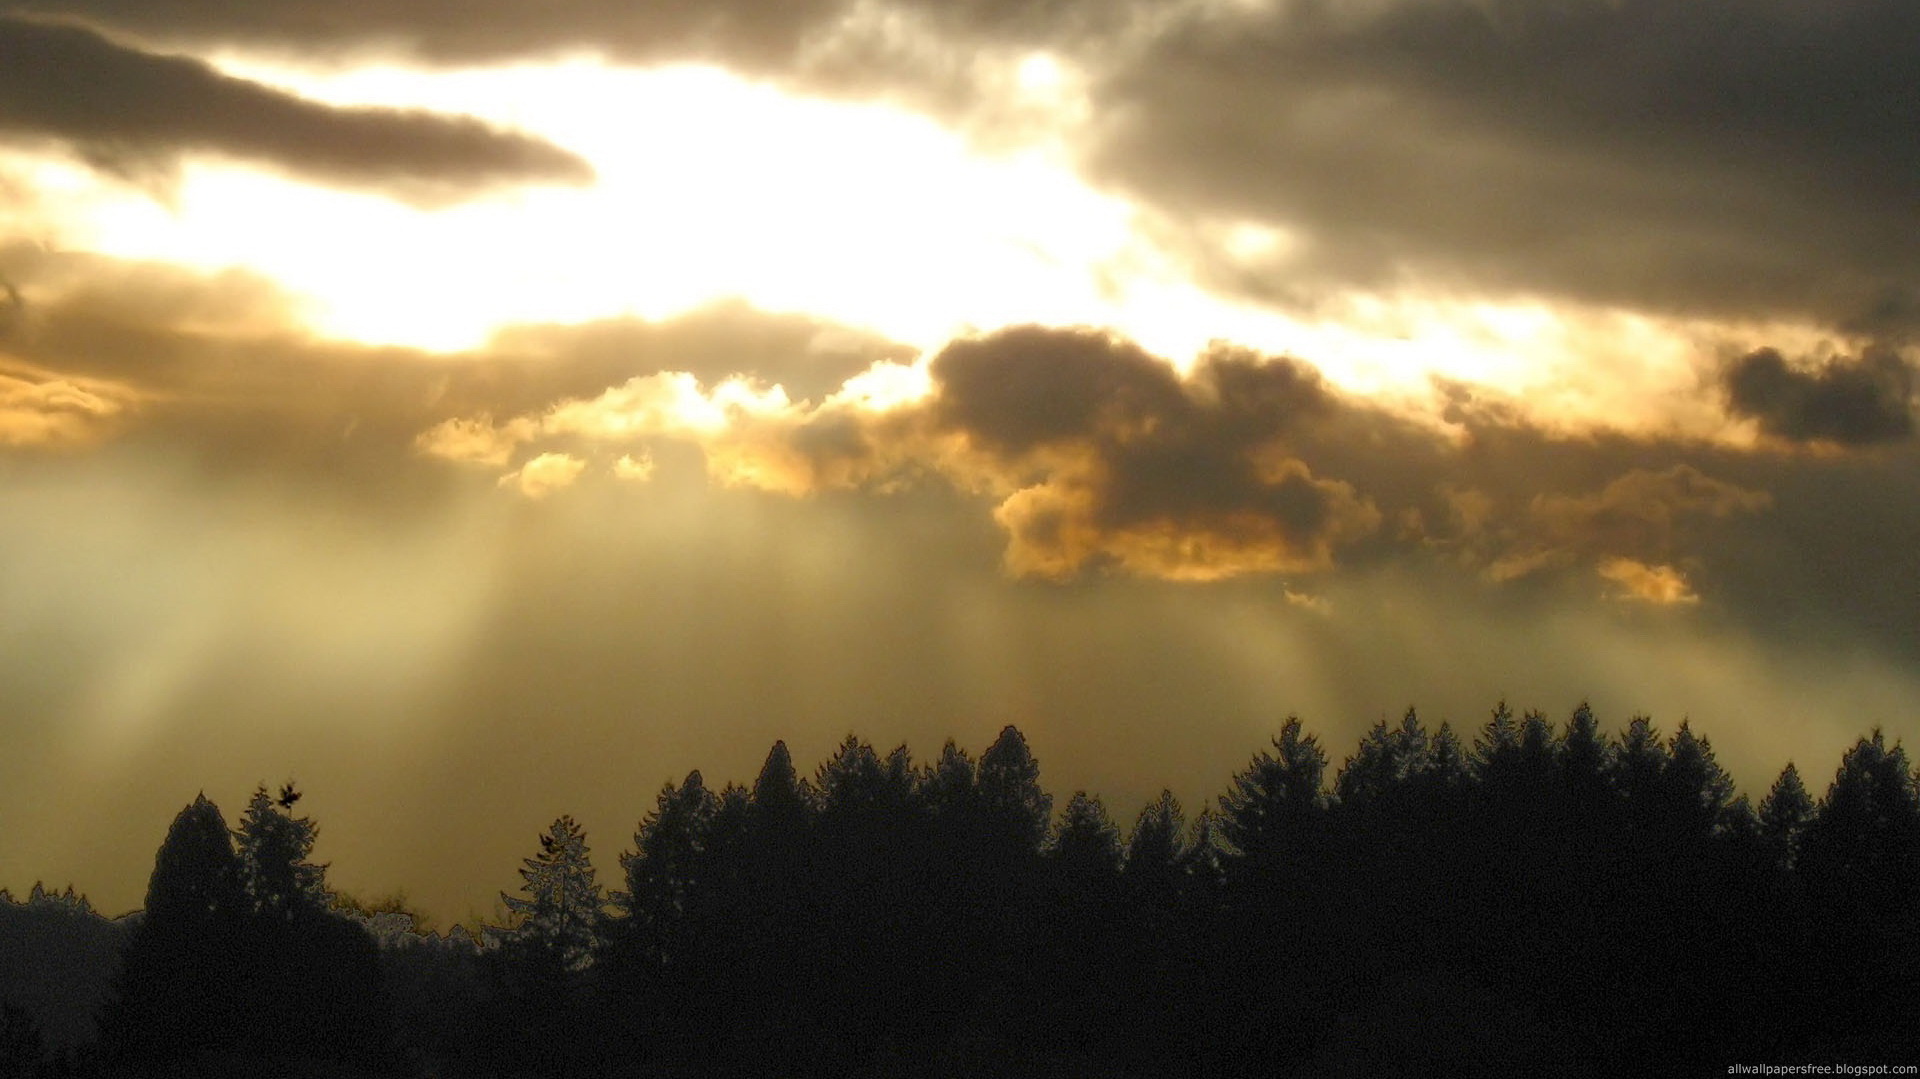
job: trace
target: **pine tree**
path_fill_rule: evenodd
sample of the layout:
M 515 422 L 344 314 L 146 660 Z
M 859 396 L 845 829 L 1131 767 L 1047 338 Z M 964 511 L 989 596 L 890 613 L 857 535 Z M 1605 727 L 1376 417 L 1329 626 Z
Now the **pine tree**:
M 146 897 L 144 924 L 150 926 L 233 924 L 246 909 L 241 863 L 235 854 L 233 841 L 218 807 L 202 793 L 177 814 L 157 854 Z
M 1377 722 L 1363 738 L 1354 755 L 1347 760 L 1334 784 L 1336 798 L 1343 805 L 1361 807 L 1384 798 L 1398 800 L 1404 796 L 1404 785 L 1427 770 L 1431 762 L 1432 740 L 1420 722 L 1415 709 L 1409 707 L 1398 725 L 1390 728 L 1384 720 Z
M 1290 716 L 1273 742 L 1273 751 L 1257 754 L 1249 766 L 1233 779 L 1233 788 L 1222 798 L 1217 830 L 1234 864 L 1263 871 L 1307 842 L 1325 808 L 1326 799 L 1321 787 L 1326 758 L 1315 736 L 1305 734 L 1299 718 Z
M 1117 831 L 1099 798 L 1084 791 L 1075 791 L 1046 850 L 1048 859 L 1062 876 L 1076 886 L 1083 886 L 1116 878 L 1120 870 L 1122 854 Z
M 841 817 L 865 812 L 878 807 L 885 801 L 886 773 L 879 758 L 869 743 L 849 734 L 831 758 L 820 766 L 813 784 L 820 799 L 822 817 Z
M 924 797 L 937 817 L 969 809 L 976 793 L 977 768 L 969 755 L 949 738 L 945 743 L 940 757 L 923 779 Z
M 1790 761 L 1783 769 L 1760 805 L 1758 817 L 1760 834 L 1776 868 L 1790 871 L 1795 865 L 1802 836 L 1814 815 L 1814 804 L 1804 785 L 1794 764 Z
M 1431 737 L 1426 760 L 1421 772 L 1422 787 L 1432 796 L 1435 792 L 1463 789 L 1471 779 L 1470 763 L 1457 735 L 1453 731 L 1450 724 L 1444 721 Z
M 622 925 L 627 941 L 652 966 L 668 965 L 681 957 L 684 924 L 691 911 L 707 837 L 718 805 L 696 769 L 681 784 L 665 783 L 657 798 L 655 810 L 641 823 L 634 837 L 635 849 L 620 856 L 627 889 L 615 899 L 627 912 Z
M 238 828 L 234 830 L 245 890 L 258 916 L 284 921 L 325 910 L 332 902 L 324 881 L 326 865 L 308 861 L 318 833 L 310 818 L 293 816 L 291 809 L 301 796 L 290 781 L 282 787 L 277 798 L 270 795 L 265 784 L 258 785 Z
M 1602 811 L 1613 802 L 1613 792 L 1607 776 L 1611 767 L 1611 752 L 1609 744 L 1588 704 L 1583 701 L 1570 716 L 1560 740 L 1559 765 L 1568 806 L 1576 821 L 1584 824 L 1589 831 L 1608 825 Z
M 523 920 L 504 935 L 510 945 L 535 956 L 552 970 L 580 971 L 590 964 L 606 901 L 597 882 L 583 831 L 570 816 L 561 816 L 540 838 L 540 853 L 525 861 L 521 873 L 525 897 L 500 893 L 508 910 Z
M 1688 721 L 1683 720 L 1669 742 L 1666 763 L 1661 773 L 1661 787 L 1668 806 L 1667 811 L 1684 837 L 1699 838 L 1712 834 L 1723 826 L 1734 795 L 1734 782 L 1716 761 L 1709 740 L 1693 735 Z
M 1859 1055 L 1876 1050 L 1920 1051 L 1920 1036 L 1913 1033 L 1912 1018 L 1920 1009 L 1920 870 L 1920 791 L 1903 748 L 1888 745 L 1878 728 L 1847 752 L 1832 784 L 1806 829 L 1798 852 L 1796 877 L 1804 884 L 1815 919 L 1814 936 L 1807 950 L 1812 988 L 1829 1020 L 1821 1038 L 1838 1052 Z
M 247 945 L 247 921 L 252 914 L 228 828 L 217 806 L 202 793 L 175 817 L 157 854 L 147 893 L 145 913 L 125 948 L 113 1001 L 102 1015 L 102 1043 L 108 1057 L 141 1066 L 191 1059 L 202 1054 L 230 1051 L 244 1042 L 251 1032 L 234 1020 L 248 1007 L 245 982 L 252 974 Z
M 1501 700 L 1476 740 L 1469 763 L 1476 777 L 1483 783 L 1487 782 L 1490 774 L 1512 767 L 1519 754 L 1519 729 L 1506 702 Z
M 1122 874 L 1138 895 L 1156 897 L 1173 895 L 1182 872 L 1184 820 L 1181 806 L 1170 790 L 1163 789 L 1158 799 L 1144 807 L 1136 818 L 1128 843 Z
M 776 844 L 796 843 L 807 825 L 811 812 L 810 790 L 800 782 L 784 740 L 778 740 L 773 745 L 752 788 L 750 802 L 752 831 Z
M 1038 765 L 1032 756 L 1023 735 L 1009 724 L 981 757 L 977 774 L 977 788 L 984 811 L 992 828 L 1022 852 L 1036 852 L 1045 838 L 1050 820 L 1052 799 L 1040 786 Z
M 1642 714 L 1631 717 L 1613 759 L 1614 784 L 1629 801 L 1643 804 L 1653 797 L 1670 756 L 1650 718 Z
M 1285 928 L 1325 921 L 1324 895 L 1341 887 L 1328 873 L 1340 874 L 1342 866 L 1329 864 L 1328 800 L 1322 786 L 1326 757 L 1315 736 L 1307 735 L 1298 717 L 1289 717 L 1269 751 L 1258 753 L 1219 801 L 1219 813 L 1202 822 L 1219 840 L 1217 883 L 1212 884 L 1221 904 L 1211 932 L 1218 935 L 1215 961 L 1227 961 L 1224 996 L 1233 997 L 1229 1021 L 1245 1030 L 1255 1014 L 1278 1007 L 1278 986 L 1265 984 L 1275 963 L 1295 964 L 1296 978 L 1322 977 L 1338 945 L 1324 933 L 1307 942 L 1292 936 Z
M 1393 784 L 1397 767 L 1392 739 L 1386 722 L 1383 718 L 1373 726 L 1362 739 L 1354 754 L 1347 759 L 1335 779 L 1334 786 L 1335 797 L 1342 805 L 1357 806 L 1371 802 Z
M 1807 871 L 1841 888 L 1870 891 L 1884 901 L 1912 894 L 1920 885 L 1920 791 L 1902 746 L 1887 747 L 1881 730 L 1875 729 L 1869 739 L 1861 739 L 1844 757 L 1835 779 L 1807 829 L 1802 848 L 1803 864 Z

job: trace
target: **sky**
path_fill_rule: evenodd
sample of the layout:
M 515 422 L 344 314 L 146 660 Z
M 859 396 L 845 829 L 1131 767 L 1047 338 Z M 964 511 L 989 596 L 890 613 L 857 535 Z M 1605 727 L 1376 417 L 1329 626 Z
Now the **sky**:
M 1688 720 L 1755 800 L 1789 759 L 1821 790 L 1847 745 L 1873 728 L 1920 737 L 1920 457 L 1914 434 L 1920 246 L 1920 8 L 1905 0 L 692 0 L 250 0 L 0 0 L 0 887 L 73 883 L 109 911 L 137 907 L 168 819 L 201 790 L 235 814 L 256 782 L 300 782 L 335 886 L 369 897 L 399 890 L 446 923 L 488 914 L 545 825 L 564 812 L 584 823 L 604 881 L 667 780 L 749 781 L 777 737 L 806 769 L 851 734 L 931 760 L 948 737 L 978 753 L 1009 722 L 1025 732 L 1055 796 L 1096 791 L 1123 824 L 1164 786 L 1198 810 L 1296 713 L 1340 762 L 1368 726 L 1406 711 L 1471 732 L 1501 699 L 1560 721 L 1584 699 L 1612 729 L 1644 713 L 1666 732 Z

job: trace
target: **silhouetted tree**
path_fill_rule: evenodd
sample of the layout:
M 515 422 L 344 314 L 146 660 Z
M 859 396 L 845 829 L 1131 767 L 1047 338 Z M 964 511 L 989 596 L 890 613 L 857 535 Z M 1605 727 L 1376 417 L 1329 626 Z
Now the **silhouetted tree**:
M 1613 781 L 1627 805 L 1629 826 L 1642 832 L 1648 831 L 1648 823 L 1654 820 L 1662 806 L 1661 793 L 1662 778 L 1669 760 L 1669 751 L 1648 716 L 1636 715 L 1631 718 L 1613 757 Z
M 1755 812 L 1687 721 L 1666 738 L 1643 716 L 1610 741 L 1584 703 L 1559 728 L 1499 705 L 1467 753 L 1447 724 L 1429 734 L 1413 710 L 1369 729 L 1327 789 L 1325 752 L 1294 718 L 1188 829 L 1170 791 L 1141 810 L 1125 848 L 1098 797 L 1076 791 L 1056 822 L 1026 741 L 1010 726 L 976 762 L 950 740 L 928 768 L 850 735 L 806 782 L 777 742 L 753 785 L 711 793 L 698 772 L 663 788 L 622 861 L 626 887 L 606 920 L 580 826 L 562 816 L 521 872 L 525 888 L 502 899 L 518 922 L 492 951 L 434 941 L 359 910 L 350 919 L 329 906 L 311 820 L 293 815 L 297 791 L 259 789 L 237 829 L 201 796 L 169 828 L 102 1027 L 102 1061 L 109 1075 L 401 1075 L 385 987 L 403 987 L 413 1042 L 435 1074 L 652 1077 L 765 1073 L 838 1076 L 1350 1074 L 1400 1066 L 1523 1068 L 1633 1074 L 1713 1068 L 1744 1054 L 1840 1060 L 1920 1050 L 1920 781 L 1903 749 L 1876 731 L 1850 749 L 1818 807 L 1790 764 Z M 49 1062 L 18 1012 L 0 1013 L 0 1071 L 92 1075 L 84 1055 Z M 0 1001 L 47 1003 L 19 992 L 12 955 L 0 949 Z M 84 910 L 81 898 L 36 886 L 28 910 Z M 0 903 L 0 939 L 20 922 Z
M 1265 877 L 1281 871 L 1290 857 L 1301 853 L 1314 838 L 1327 805 L 1321 782 L 1327 760 L 1315 736 L 1305 734 L 1299 718 L 1289 717 L 1273 744 L 1273 752 L 1259 752 L 1248 767 L 1234 778 L 1232 788 L 1222 799 L 1217 833 L 1226 845 L 1228 880 Z
M 1487 782 L 1489 775 L 1514 766 L 1520 751 L 1519 725 L 1514 721 L 1509 705 L 1503 699 L 1497 705 L 1476 739 L 1469 763 L 1476 777 L 1483 783 Z
M 502 935 L 507 945 L 541 968 L 559 972 L 577 972 L 589 965 L 606 903 L 591 862 L 584 832 L 570 816 L 561 816 L 539 838 L 539 853 L 523 862 L 521 896 L 501 892 L 501 899 L 508 911 L 520 917 L 520 923 Z
M 324 882 L 325 866 L 309 860 L 318 832 L 310 818 L 292 815 L 292 806 L 302 797 L 291 782 L 282 787 L 276 799 L 263 783 L 257 787 L 234 835 L 240 861 L 242 882 L 257 915 L 289 922 L 300 914 L 324 909 L 331 901 Z
M 620 929 L 625 945 L 636 961 L 656 969 L 685 960 L 683 925 L 690 912 L 706 838 L 717 804 L 696 769 L 681 784 L 667 783 L 657 797 L 655 810 L 642 821 L 634 837 L 635 849 L 620 856 L 627 887 L 613 899 L 624 911 Z
M 102 1016 L 103 1044 L 110 1057 L 124 1063 L 161 1065 L 237 1052 L 251 1033 L 235 1020 L 246 1013 L 246 981 L 249 975 L 245 920 L 251 912 L 228 829 L 218 807 L 202 793 L 176 815 L 157 854 L 146 897 L 145 912 L 124 953 L 114 999 Z
M 1216 831 L 1222 842 L 1222 911 L 1209 959 L 1223 975 L 1221 1037 L 1215 1056 L 1200 1063 L 1213 1070 L 1234 1059 L 1256 1072 L 1270 1072 L 1311 1045 L 1309 1030 L 1328 1019 L 1326 1000 L 1287 994 L 1287 987 L 1332 977 L 1342 942 L 1311 927 L 1324 926 L 1334 896 L 1348 891 L 1345 881 L 1332 879 L 1326 832 L 1327 799 L 1321 785 L 1327 759 L 1314 736 L 1306 734 L 1297 717 L 1288 717 L 1270 752 L 1260 752 L 1221 798 Z M 1273 980 L 1278 969 L 1290 972 L 1284 984 Z
M 765 847 L 797 849 L 811 816 L 811 793 L 799 780 L 787 746 L 782 739 L 774 743 L 752 788 L 749 805 L 752 829 L 764 839 Z
M 1659 794 L 1666 802 L 1661 812 L 1673 825 L 1666 831 L 1677 839 L 1697 843 L 1725 827 L 1727 814 L 1733 802 L 1734 786 L 1731 778 L 1717 763 L 1708 740 L 1694 736 L 1688 721 L 1683 720 L 1668 744 L 1667 761 L 1660 774 Z
M 1052 799 L 1040 786 L 1038 764 L 1031 755 L 1025 738 L 1013 725 L 1004 728 L 991 746 L 982 754 L 977 771 L 977 790 L 985 823 L 1017 852 L 1036 853 L 1046 835 L 1050 821 Z
M 1803 783 L 1795 765 L 1790 761 L 1783 769 L 1760 805 L 1758 816 L 1760 834 L 1775 868 L 1783 872 L 1793 869 L 1803 834 L 1814 815 L 1815 806 Z
M 1047 859 L 1068 890 L 1076 892 L 1091 888 L 1105 888 L 1117 880 L 1123 857 L 1117 831 L 1099 798 L 1077 790 L 1070 799 L 1046 850 Z
M 1128 841 L 1122 875 L 1136 906 L 1144 911 L 1156 922 L 1170 917 L 1178 899 L 1184 891 L 1186 840 L 1181 806 L 1170 790 L 1163 789 L 1158 799 L 1144 807 L 1137 816 Z
M 820 1003 L 828 1015 L 812 1036 L 815 1047 L 837 1067 L 860 1062 L 882 1042 L 923 1037 L 916 1015 L 927 987 L 915 978 L 916 966 L 910 959 L 919 944 L 929 870 L 923 858 L 925 821 L 917 776 L 904 746 L 882 759 L 867 742 L 851 734 L 817 772 L 813 785 L 818 801 L 812 850 L 818 862 L 811 902 L 820 926 L 844 927 L 852 932 L 824 933 L 813 927 L 809 976 L 820 985 Z
M 290 784 L 277 803 L 260 788 L 241 827 L 229 833 L 217 808 L 202 795 L 177 816 L 156 859 L 145 918 L 127 946 L 117 1002 L 104 1015 L 104 1045 L 110 1058 L 139 1067 L 191 1067 L 203 1073 L 260 1073 L 304 1062 L 328 1061 L 387 1071 L 396 1065 L 391 1020 L 373 943 L 363 930 L 314 901 L 324 894 L 319 867 L 306 862 L 314 832 L 310 822 L 287 813 L 295 797 Z
M 1044 850 L 1045 887 L 1023 965 L 1027 977 L 1015 983 L 1014 996 L 1029 1001 L 1016 1039 L 1031 1045 L 1044 1045 L 1077 1059 L 1100 1059 L 1111 1052 L 1121 1032 L 1114 1024 L 1119 1012 L 1110 999 L 1126 971 L 1123 962 L 1131 953 L 1123 938 L 1123 894 L 1120 888 L 1121 849 L 1118 834 L 1099 798 L 1080 790 L 1071 797 Z
M 1902 746 L 1888 746 L 1878 728 L 1848 751 L 1802 840 L 1796 868 L 1818 919 L 1802 958 L 1808 964 L 1824 1024 L 1818 1031 L 1819 1049 L 1838 1055 L 1920 1051 L 1920 1030 L 1912 1021 L 1920 1012 L 1920 791 Z

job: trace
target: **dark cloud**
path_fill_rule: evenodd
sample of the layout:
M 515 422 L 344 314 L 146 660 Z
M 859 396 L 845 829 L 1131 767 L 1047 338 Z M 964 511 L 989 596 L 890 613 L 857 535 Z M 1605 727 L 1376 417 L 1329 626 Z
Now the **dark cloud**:
M 1757 421 L 1764 433 L 1792 442 L 1824 441 L 1846 445 L 1863 445 L 1907 438 L 1913 431 L 1914 368 L 1890 348 L 1872 348 L 1855 357 L 1835 357 L 1816 364 L 1790 365 L 1778 350 L 1765 347 L 1740 357 L 1725 368 L 1720 379 L 1731 413 Z
M 1788 0 L 1571 0 L 1394 0 L 1357 6 L 1285 1 L 1267 5 L 1207 5 L 1142 51 L 1100 70 L 1095 171 L 1187 219 L 1253 220 L 1286 226 L 1295 243 L 1278 258 L 1237 262 L 1204 243 L 1194 256 L 1210 262 L 1220 285 L 1299 294 L 1321 285 L 1459 287 L 1553 294 L 1692 314 L 1800 314 L 1841 322 L 1920 282 L 1920 258 L 1902 240 L 1920 221 L 1920 10 L 1901 0 L 1849 0 L 1812 6 Z
M 1373 531 L 1380 517 L 1370 501 L 1336 478 L 1321 477 L 1288 452 L 1282 437 L 1302 417 L 1327 411 L 1330 399 L 1313 369 L 1288 359 L 1267 359 L 1228 349 L 1210 351 L 1187 378 L 1134 344 L 1092 331 L 1021 327 L 948 345 L 932 361 L 934 424 L 992 460 L 1012 490 L 995 514 L 1009 534 L 1008 566 L 1018 572 L 1060 578 L 1105 564 L 1148 575 L 1206 579 L 1251 572 L 1299 572 L 1329 568 L 1335 548 Z
M 498 129 L 472 118 L 400 109 L 331 107 L 221 73 L 197 59 L 138 51 L 79 26 L 38 22 L 0 15 L 0 133 L 56 139 L 75 147 L 91 164 L 133 176 L 168 166 L 181 152 L 215 153 L 268 164 L 309 177 L 380 188 L 417 201 L 444 201 L 503 183 L 535 181 L 590 182 L 592 170 L 580 157 L 541 139 Z
M 241 45 L 312 56 L 362 55 L 375 49 L 433 63 L 468 64 L 591 53 L 629 64 L 710 63 L 824 93 L 902 98 L 957 114 L 979 103 L 995 50 L 1003 45 L 1015 60 L 1030 50 L 1083 42 L 1088 35 L 1107 36 L 1128 23 L 1134 5 L 1063 0 L 781 0 L 676 0 L 639 4 L 613 0 L 553 0 L 534 6 L 512 0 L 419 0 L 403 3 L 267 0 L 243 5 L 211 0 L 177 0 L 161 5 L 115 0 L 64 0 L 57 4 L 10 0 L 0 8 L 81 18 L 153 41 L 188 46 Z

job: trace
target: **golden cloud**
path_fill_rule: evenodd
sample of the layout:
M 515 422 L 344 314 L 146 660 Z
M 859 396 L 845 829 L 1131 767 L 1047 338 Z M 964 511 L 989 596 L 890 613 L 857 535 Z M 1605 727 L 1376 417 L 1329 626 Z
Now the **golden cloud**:
M 537 455 L 520 468 L 501 477 L 497 484 L 504 488 L 512 488 L 529 498 L 539 500 L 576 482 L 585 470 L 586 462 L 569 454 L 549 452 Z
M 0 374 L 0 445 L 18 447 L 51 447 L 89 445 L 106 436 L 113 421 L 133 403 L 133 391 L 108 382 L 62 378 L 39 379 Z
M 538 425 L 524 419 L 513 420 L 503 426 L 495 426 L 491 416 L 485 413 L 473 418 L 451 418 L 421 433 L 415 440 L 415 446 L 422 453 L 447 460 L 499 467 L 507 464 L 518 446 L 538 436 Z
M 1596 570 L 1601 577 L 1620 587 L 1614 598 L 1650 603 L 1663 606 L 1696 604 L 1699 600 L 1682 573 L 1669 565 L 1650 565 L 1626 558 L 1610 558 L 1601 562 Z

